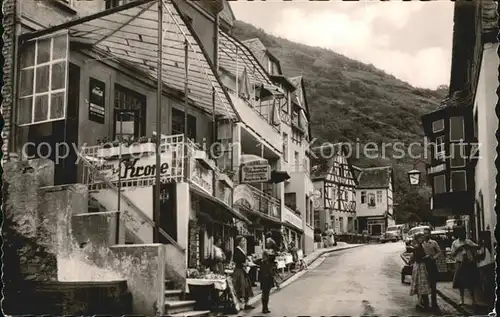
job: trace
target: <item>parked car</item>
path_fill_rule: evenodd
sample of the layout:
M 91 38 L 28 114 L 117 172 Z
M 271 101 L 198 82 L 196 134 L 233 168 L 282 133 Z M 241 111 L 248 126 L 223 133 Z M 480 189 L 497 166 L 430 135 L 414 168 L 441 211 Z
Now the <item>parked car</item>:
M 430 226 L 416 226 L 418 227 L 411 228 L 408 232 L 407 237 L 405 242 L 407 246 L 411 246 L 413 242 L 413 237 L 414 239 L 415 234 L 419 233 L 423 233 L 425 229 L 430 229 L 432 230 Z
M 398 225 L 394 226 L 389 226 L 386 230 L 386 232 L 381 235 L 380 238 L 380 242 L 383 243 L 388 242 L 386 241 L 396 242 L 402 239 L 402 229 L 401 225 Z

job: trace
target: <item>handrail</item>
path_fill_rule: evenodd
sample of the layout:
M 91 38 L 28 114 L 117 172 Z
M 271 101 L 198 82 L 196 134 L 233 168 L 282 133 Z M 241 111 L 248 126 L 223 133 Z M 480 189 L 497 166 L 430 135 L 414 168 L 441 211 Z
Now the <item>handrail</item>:
M 91 163 L 78 151 L 76 151 L 78 156 L 82 161 L 85 166 L 91 170 L 93 174 L 98 176 L 108 187 L 117 193 L 120 191 L 114 184 L 101 174 L 101 172 L 95 168 L 95 166 Z M 123 195 L 120 195 L 120 198 L 123 198 L 126 203 L 131 207 L 140 215 L 142 219 L 155 228 L 157 224 L 152 220 L 138 207 L 127 197 Z M 181 252 L 186 252 L 171 236 L 166 233 L 163 229 L 159 228 L 159 233 L 163 236 Z
M 267 200 L 272 203 L 280 205 L 281 200 L 266 193 L 262 191 L 251 185 L 248 185 L 249 189 L 255 194 Z

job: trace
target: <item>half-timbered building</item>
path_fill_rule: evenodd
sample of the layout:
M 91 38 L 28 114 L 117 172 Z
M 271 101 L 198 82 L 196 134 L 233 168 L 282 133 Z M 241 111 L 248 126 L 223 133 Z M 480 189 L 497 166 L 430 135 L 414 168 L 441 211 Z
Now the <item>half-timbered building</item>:
M 332 229 L 337 233 L 355 232 L 356 204 L 356 180 L 354 176 L 354 171 L 351 165 L 348 161 L 346 148 L 340 144 L 335 145 L 318 147 L 312 150 L 315 157 L 315 161 L 312 167 L 311 178 L 315 187 L 314 198 L 315 228 L 322 230 Z
M 356 167 L 358 175 L 356 193 L 356 206 L 357 232 L 362 233 L 364 232 L 371 236 L 378 236 L 384 232 L 387 227 L 395 224 L 393 209 L 393 190 L 394 186 L 393 179 L 393 171 L 391 166 L 362 168 Z

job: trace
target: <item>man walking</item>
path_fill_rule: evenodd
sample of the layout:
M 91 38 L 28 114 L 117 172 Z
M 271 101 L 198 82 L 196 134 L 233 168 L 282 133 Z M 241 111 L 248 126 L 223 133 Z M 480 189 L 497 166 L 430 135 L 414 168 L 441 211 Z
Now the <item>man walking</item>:
M 422 245 L 427 257 L 426 266 L 431 289 L 431 301 L 432 309 L 439 310 L 437 303 L 437 294 L 436 289 L 438 277 L 438 273 L 437 260 L 441 252 L 439 245 L 435 240 L 431 239 L 431 231 L 429 227 L 424 230 L 424 241 Z

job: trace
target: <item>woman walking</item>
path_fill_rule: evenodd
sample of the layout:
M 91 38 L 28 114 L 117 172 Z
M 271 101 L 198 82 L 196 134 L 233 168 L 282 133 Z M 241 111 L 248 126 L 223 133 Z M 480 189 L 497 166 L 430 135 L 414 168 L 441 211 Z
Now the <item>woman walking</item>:
M 422 245 L 424 238 L 423 233 L 415 234 L 414 242 L 416 243 L 414 247 L 412 256 L 411 261 L 413 264 L 412 276 L 410 290 L 410 295 L 417 295 L 418 301 L 417 308 L 424 309 L 428 308 L 429 305 L 428 300 L 428 296 L 431 292 L 430 284 L 426 267 L 426 262 L 427 256 L 424 249 Z
M 246 241 L 245 238 L 240 236 L 236 238 L 237 247 L 234 252 L 233 260 L 235 264 L 235 266 L 232 277 L 234 282 L 235 291 L 239 300 L 243 299 L 245 305 L 244 308 L 245 310 L 249 310 L 255 307 L 248 305 L 249 298 L 253 296 L 253 292 L 250 279 L 247 272 L 247 265 L 248 259 L 245 251 L 244 250 Z
M 456 231 L 457 239 L 452 243 L 451 250 L 451 255 L 456 259 L 456 268 L 453 280 L 453 288 L 459 289 L 461 301 L 460 305 L 464 305 L 464 292 L 466 288 L 470 291 L 472 299 L 472 304 L 476 305 L 474 293 L 475 282 L 478 278 L 478 274 L 476 260 L 476 252 L 479 247 L 477 244 L 466 238 L 466 234 L 465 229 L 460 227 Z

